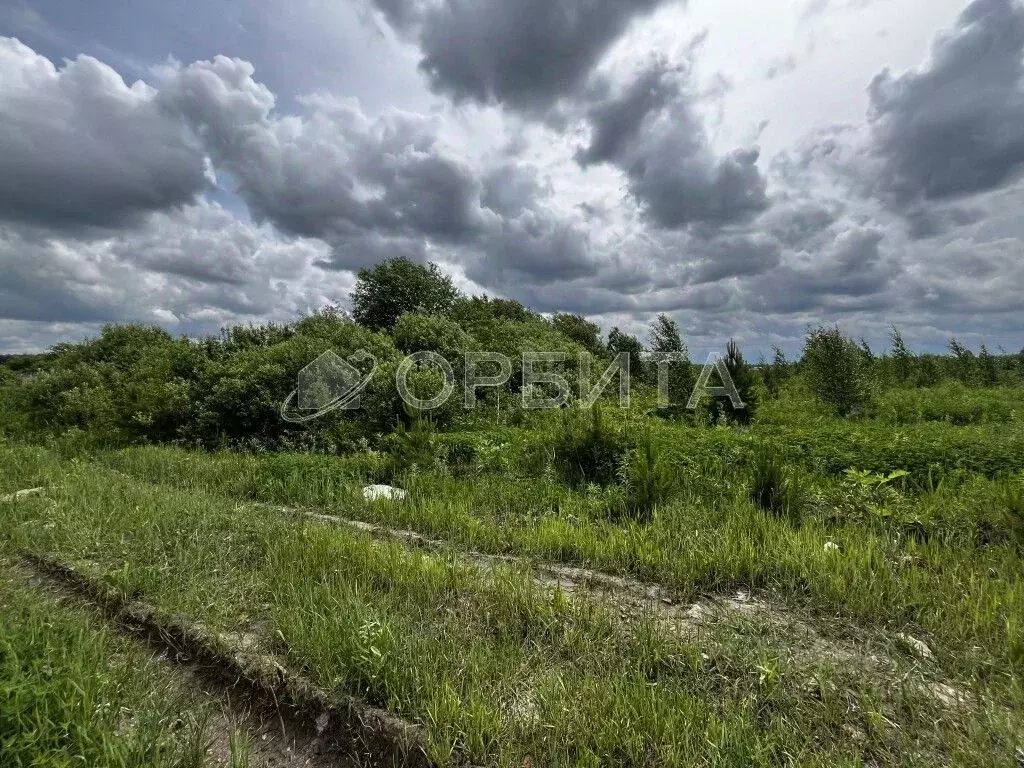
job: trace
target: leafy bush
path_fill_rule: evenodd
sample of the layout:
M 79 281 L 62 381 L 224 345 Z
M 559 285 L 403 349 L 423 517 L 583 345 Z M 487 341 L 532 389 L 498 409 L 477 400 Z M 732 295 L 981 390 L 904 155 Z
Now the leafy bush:
M 564 313 L 554 314 L 552 324 L 556 330 L 568 339 L 575 342 L 595 355 L 603 355 L 605 350 L 600 338 L 600 326 L 587 320 L 579 315 Z
M 433 432 L 429 423 L 420 414 L 410 413 L 411 426 L 401 425 L 387 437 L 385 441 L 389 458 L 388 466 L 391 477 L 394 481 L 409 471 L 429 469 L 435 464 L 436 453 Z
M 805 341 L 804 354 L 804 365 L 812 392 L 841 417 L 867 405 L 870 400 L 870 391 L 864 368 L 863 356 L 854 342 L 843 335 L 838 327 L 825 328 L 821 327 L 809 331 Z
M 571 487 L 577 488 L 592 483 L 609 486 L 619 480 L 620 470 L 630 450 L 630 441 L 620 432 L 607 426 L 604 422 L 600 408 L 595 406 L 587 416 L 581 417 L 576 414 L 568 414 L 564 417 L 554 445 L 554 463 L 564 482 Z

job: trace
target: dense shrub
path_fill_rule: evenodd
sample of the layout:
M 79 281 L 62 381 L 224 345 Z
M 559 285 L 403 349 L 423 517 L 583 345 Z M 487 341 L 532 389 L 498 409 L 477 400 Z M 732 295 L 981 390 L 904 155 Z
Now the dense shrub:
M 637 338 L 622 331 L 616 326 L 609 332 L 607 346 L 609 353 L 614 356 L 622 354 L 628 354 L 631 380 L 641 382 L 646 381 L 649 373 L 644 358 L 644 351 L 643 347 Z
M 409 471 L 430 469 L 434 464 L 437 456 L 433 431 L 428 421 L 418 414 L 410 411 L 410 426 L 401 425 L 388 436 L 385 442 L 389 458 L 388 467 L 390 479 L 397 480 Z
M 142 440 L 165 441 L 174 439 L 193 418 L 194 384 L 205 361 L 194 345 L 183 339 L 175 340 L 162 329 L 140 326 L 107 326 L 97 339 L 78 344 L 58 345 L 52 358 L 40 371 L 23 379 L 21 399 L 33 429 L 44 432 L 55 432 L 75 428 L 89 431 L 98 442 L 116 443 Z
M 565 483 L 572 487 L 580 487 L 588 484 L 609 485 L 618 481 L 621 469 L 631 447 L 629 439 L 620 431 L 606 425 L 600 407 L 593 407 L 587 414 L 568 413 L 564 416 L 554 444 L 554 458 L 555 466 Z
M 826 328 L 820 327 L 809 331 L 805 341 L 803 363 L 812 393 L 839 415 L 844 416 L 866 406 L 870 399 L 869 385 L 864 369 L 863 356 L 854 342 L 842 334 L 838 327 Z
M 575 342 L 595 355 L 603 355 L 606 350 L 600 338 L 600 326 L 587 320 L 579 315 L 563 313 L 553 315 L 552 324 L 556 330 L 568 339 Z

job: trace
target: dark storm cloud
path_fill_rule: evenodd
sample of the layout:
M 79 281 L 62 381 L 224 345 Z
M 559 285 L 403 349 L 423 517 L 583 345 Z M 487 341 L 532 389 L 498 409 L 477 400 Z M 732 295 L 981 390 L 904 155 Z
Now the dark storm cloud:
M 141 82 L 127 87 L 119 74 L 94 58 L 80 57 L 58 70 L 46 59 L 12 38 L 0 38 L 0 218 L 33 222 L 59 228 L 124 225 L 146 213 L 188 203 L 210 183 L 204 172 L 204 155 L 180 121 L 164 112 L 156 101 L 154 91 Z
M 651 12 L 670 0 L 485 0 L 424 3 L 413 0 L 374 0 L 393 26 L 414 36 L 422 52 L 421 69 L 426 73 L 434 89 L 458 99 L 467 99 L 482 103 L 501 103 L 525 111 L 543 111 L 560 98 L 575 93 L 584 83 L 605 52 L 623 34 L 632 20 Z
M 931 59 L 925 66 L 895 77 L 887 69 L 877 76 L 870 86 L 871 109 L 869 115 L 873 153 L 883 164 L 876 182 L 881 192 L 901 208 L 912 209 L 916 206 L 998 188 L 1018 177 L 1024 162 L 1024 6 L 1014 0 L 975 0 L 960 16 L 953 31 L 939 37 L 933 45 Z
M 694 271 L 690 282 L 694 284 L 711 283 L 731 277 L 747 277 L 761 275 L 778 266 L 781 258 L 782 248 L 778 241 L 765 234 L 721 236 L 702 247 L 702 261 Z
M 253 68 L 248 62 L 220 57 L 163 72 L 160 102 L 184 115 L 208 148 L 218 168 L 227 169 L 254 216 L 294 235 L 321 238 L 336 246 L 335 265 L 364 266 L 365 257 L 349 262 L 354 243 L 362 243 L 375 234 L 397 242 L 399 254 L 417 249 L 413 241 L 427 238 L 450 243 L 467 242 L 482 233 L 484 220 L 480 205 L 481 185 L 473 168 L 444 149 L 438 140 L 436 120 L 394 110 L 374 120 L 367 117 L 355 102 L 323 99 L 307 99 L 302 115 L 278 116 L 272 112 L 273 94 L 252 78 Z
M 23 234 L 0 224 L 0 320 L 83 322 L 102 322 L 117 318 L 116 309 L 104 294 L 104 286 L 95 284 L 97 277 L 90 268 L 65 249 L 54 248 L 46 239 L 33 232 Z
M 591 250 L 589 239 L 584 228 L 576 223 L 529 210 L 516 219 L 508 219 L 495 223 L 476 250 L 477 255 L 469 257 L 466 266 L 467 277 L 482 285 L 497 285 L 513 290 L 524 282 L 541 283 L 572 280 L 598 274 L 599 267 Z
M 891 298 L 882 296 L 903 267 L 883 254 L 881 247 L 885 234 L 874 228 L 853 228 L 839 234 L 825 252 L 797 252 L 788 254 L 778 267 L 747 286 L 751 307 L 774 313 L 798 312 L 814 309 L 846 310 L 891 307 Z
M 776 203 L 760 222 L 765 229 L 782 244 L 792 247 L 799 247 L 817 239 L 839 218 L 843 211 L 843 206 L 836 201 L 799 200 L 792 202 L 784 201 Z
M 586 98 L 593 102 L 584 110 L 592 132 L 590 144 L 578 152 L 577 159 L 583 166 L 609 161 L 625 173 L 630 191 L 648 218 L 658 227 L 675 230 L 693 224 L 723 225 L 751 218 L 769 207 L 766 183 L 757 166 L 759 152 L 755 149 L 738 149 L 721 158 L 714 154 L 702 120 L 695 110 L 696 97 L 688 86 L 686 69 L 658 60 L 617 93 L 605 82 L 593 88 Z
M 648 118 L 661 112 L 673 101 L 682 97 L 684 93 L 685 68 L 658 61 L 642 72 L 620 94 L 614 94 L 610 83 L 604 79 L 598 80 L 591 91 L 584 98 L 594 104 L 587 110 L 592 132 L 589 146 L 577 152 L 577 160 L 582 165 L 614 161 L 623 156 L 638 136 Z
M 526 211 L 534 208 L 538 200 L 551 194 L 550 187 L 542 183 L 535 168 L 521 163 L 507 163 L 486 173 L 483 179 L 483 187 L 482 204 L 487 208 L 504 217 L 517 217 Z
M 538 209 L 553 193 L 531 166 L 511 162 L 491 169 L 474 167 L 443 146 L 437 119 L 393 110 L 371 120 L 355 102 L 317 98 L 305 101 L 302 115 L 279 116 L 273 112 L 274 96 L 252 78 L 253 69 L 247 62 L 222 58 L 165 70 L 160 92 L 161 103 L 185 116 L 210 152 L 217 167 L 228 171 L 254 216 L 292 235 L 320 238 L 332 246 L 332 255 L 318 264 L 329 269 L 356 269 L 396 255 L 425 261 L 432 245 L 466 260 L 472 278 L 500 280 L 514 273 L 516 279 L 564 279 L 592 273 L 596 269 L 585 233 L 578 223 Z

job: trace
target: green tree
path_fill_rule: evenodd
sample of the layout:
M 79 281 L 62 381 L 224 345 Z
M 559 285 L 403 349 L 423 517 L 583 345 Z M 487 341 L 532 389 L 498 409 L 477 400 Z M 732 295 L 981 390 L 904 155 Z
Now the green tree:
M 856 409 L 864 407 L 871 399 L 862 352 L 852 340 L 843 335 L 838 326 L 829 328 L 821 327 L 810 329 L 805 339 L 803 360 L 811 390 L 815 396 L 840 415 L 848 415 Z
M 860 343 L 860 347 L 866 363 L 870 365 L 874 363 L 876 359 L 875 355 L 867 341 L 861 336 Z
M 681 337 L 678 325 L 675 321 L 664 314 L 660 314 L 652 324 L 650 332 L 651 340 L 651 351 L 657 354 L 687 352 L 686 346 Z
M 790 371 L 789 368 L 789 363 L 783 350 L 777 346 L 773 346 L 773 358 L 772 363 L 764 368 L 764 378 L 766 387 L 769 393 L 773 397 L 777 397 L 781 390 L 782 385 L 788 380 Z
M 952 337 L 949 343 L 949 349 L 954 358 L 954 365 L 957 377 L 965 384 L 969 384 L 973 381 L 975 370 L 976 359 L 972 351 L 963 344 L 956 337 Z
M 997 385 L 999 381 L 999 376 L 998 363 L 995 357 L 990 353 L 985 344 L 981 344 L 978 360 L 980 377 L 982 385 L 986 387 L 993 387 Z
M 721 414 L 730 422 L 748 424 L 753 420 L 758 406 L 757 387 L 757 375 L 753 368 L 746 362 L 738 345 L 734 340 L 730 340 L 726 346 L 725 365 L 740 397 L 745 407 L 737 409 L 729 398 L 718 398 L 708 404 L 714 416 Z
M 890 331 L 891 352 L 894 363 L 897 378 L 900 383 L 906 383 L 911 379 L 914 367 L 914 356 L 907 346 L 899 329 L 893 324 Z
M 435 315 L 445 315 L 450 311 L 459 294 L 451 279 L 434 264 L 420 265 L 406 258 L 393 258 L 370 268 L 360 270 L 352 298 L 354 319 L 360 324 L 372 330 L 392 330 L 403 313 L 414 312 Z
M 650 332 L 652 360 L 655 367 L 670 355 L 682 356 L 682 359 L 673 360 L 668 366 L 668 395 L 674 407 L 685 407 L 695 386 L 696 379 L 688 354 L 688 349 L 680 334 L 678 324 L 666 315 L 661 313 L 652 323 Z
M 628 353 L 630 362 L 630 376 L 635 380 L 646 380 L 646 368 L 643 361 L 643 347 L 636 337 L 622 332 L 618 327 L 614 327 L 609 333 L 607 346 L 612 355 Z
M 600 326 L 587 320 L 580 315 L 565 313 L 558 313 L 552 319 L 552 323 L 557 330 L 567 338 L 578 343 L 593 354 L 600 355 L 605 351 L 600 338 Z

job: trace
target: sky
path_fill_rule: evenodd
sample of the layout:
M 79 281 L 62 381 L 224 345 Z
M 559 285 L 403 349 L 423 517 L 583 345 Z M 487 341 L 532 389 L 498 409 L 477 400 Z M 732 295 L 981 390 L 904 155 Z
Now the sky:
M 293 321 L 329 303 L 345 306 L 359 270 L 394 255 L 435 262 L 467 293 L 511 297 L 543 313 L 573 312 L 641 336 L 659 312 L 676 318 L 693 355 L 703 355 L 735 338 L 754 360 L 777 346 L 795 355 L 808 326 L 834 323 L 883 352 L 893 323 L 917 351 L 939 351 L 954 334 L 970 346 L 1015 352 L 1024 346 L 1024 6 L 1016 0 L 449 0 L 134 1 L 0 0 L 0 352 L 27 352 L 86 338 L 110 322 L 156 323 L 172 333 L 199 337 L 233 324 Z

